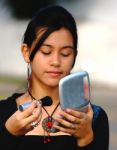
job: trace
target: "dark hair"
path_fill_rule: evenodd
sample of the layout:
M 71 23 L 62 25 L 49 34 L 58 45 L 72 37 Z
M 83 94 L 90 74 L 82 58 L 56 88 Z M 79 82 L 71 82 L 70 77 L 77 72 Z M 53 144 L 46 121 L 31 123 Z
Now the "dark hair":
M 77 30 L 76 23 L 72 15 L 64 8 L 63 7 L 54 5 L 55 6 L 50 6 L 40 9 L 36 14 L 31 20 L 28 25 L 24 35 L 24 38 L 23 43 L 26 43 L 30 48 L 32 44 L 32 43 L 36 37 L 36 36 L 38 29 L 45 28 L 47 29 L 43 34 L 32 51 L 31 55 L 30 56 L 30 61 L 32 61 L 36 53 L 40 47 L 43 43 L 46 38 L 53 32 L 57 30 L 58 30 L 63 27 L 69 30 L 71 33 L 73 37 L 74 46 L 75 56 L 77 55 Z M 75 57 L 74 60 L 75 62 Z

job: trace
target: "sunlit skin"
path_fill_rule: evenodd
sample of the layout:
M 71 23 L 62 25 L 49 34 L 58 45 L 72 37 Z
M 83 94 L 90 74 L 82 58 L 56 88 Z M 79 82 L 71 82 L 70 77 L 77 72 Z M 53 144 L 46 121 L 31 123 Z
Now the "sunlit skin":
M 44 42 L 37 53 L 36 54 L 32 62 L 31 61 L 32 73 L 32 84 L 33 88 L 40 86 L 41 83 L 41 86 L 47 86 L 51 88 L 54 87 L 52 88 L 58 87 L 59 80 L 65 76 L 70 73 L 72 66 L 74 58 L 73 41 L 72 35 L 71 34 L 68 30 L 64 29 L 60 29 L 60 30 L 53 32 Z
M 37 52 L 33 59 L 34 60 L 30 62 L 29 57 L 41 35 L 43 34 L 46 29 L 44 28 L 45 29 L 40 29 L 37 33 L 37 37 L 32 44 L 31 48 L 30 46 L 29 48 L 28 45 L 24 43 L 22 45 L 22 51 L 24 58 L 27 63 L 30 63 L 32 72 L 31 73 L 31 92 L 36 98 L 40 98 L 46 95 L 50 95 L 53 99 L 53 101 L 57 99 L 58 99 L 58 86 L 60 79 L 69 74 L 72 68 L 74 60 L 75 54 L 74 50 L 73 39 L 72 35 L 69 31 L 69 30 L 63 28 L 59 30 L 55 31 L 49 35 Z M 40 94 L 36 94 L 40 92 Z
M 30 54 L 33 49 L 36 42 L 34 41 L 31 47 L 28 47 L 28 45 L 24 43 L 22 45 L 22 53 L 26 62 L 26 63 L 30 63 L 32 72 L 31 75 L 31 93 L 38 99 L 43 97 L 44 96 L 48 95 L 52 97 L 53 103 L 53 104 L 45 109 L 51 114 L 55 108 L 59 101 L 58 87 L 60 79 L 69 74 L 72 68 L 74 60 L 75 55 L 73 47 L 74 47 L 72 34 L 66 29 L 65 28 L 61 28 L 60 30 L 55 31 L 49 35 L 47 39 L 44 42 L 35 55 L 33 61 L 30 62 L 29 58 Z M 65 110 L 66 111 L 61 110 L 60 105 L 57 110 L 55 112 L 53 116 L 53 118 L 63 125 L 63 126 L 54 125 L 54 127 L 60 130 L 60 132 L 54 133 L 50 133 L 50 135 L 73 135 L 77 140 L 78 145 L 83 146 L 89 144 L 93 139 L 92 123 L 92 119 L 93 113 L 91 107 L 89 106 L 87 113 L 77 111 L 69 109 Z M 43 135 L 44 133 L 43 129 L 42 128 L 42 121 L 47 115 L 43 109 L 39 105 L 36 109 L 36 104 L 32 103 L 30 107 L 28 108 L 23 112 L 17 111 L 8 119 L 6 123 L 6 127 L 9 131 L 11 133 L 18 136 L 23 134 L 28 135 Z M 19 105 L 25 102 L 30 100 L 30 96 L 27 92 L 16 100 L 18 106 Z M 40 122 L 39 123 L 39 125 L 32 130 L 30 123 L 34 121 Z M 39 35 L 37 33 L 38 39 L 40 36 L 40 32 Z M 65 118 L 60 118 L 60 116 L 62 116 Z

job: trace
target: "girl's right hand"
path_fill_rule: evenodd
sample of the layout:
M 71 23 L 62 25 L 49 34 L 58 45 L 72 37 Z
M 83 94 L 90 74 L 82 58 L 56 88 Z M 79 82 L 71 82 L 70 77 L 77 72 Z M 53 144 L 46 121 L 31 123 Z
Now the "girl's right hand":
M 38 124 L 40 122 L 42 114 L 41 105 L 39 104 L 35 101 L 33 101 L 31 105 L 26 109 L 22 112 L 18 110 L 6 121 L 5 126 L 8 131 L 13 135 L 17 136 L 26 134 L 29 131 L 33 129 L 33 125 L 32 127 L 31 123 L 36 122 Z

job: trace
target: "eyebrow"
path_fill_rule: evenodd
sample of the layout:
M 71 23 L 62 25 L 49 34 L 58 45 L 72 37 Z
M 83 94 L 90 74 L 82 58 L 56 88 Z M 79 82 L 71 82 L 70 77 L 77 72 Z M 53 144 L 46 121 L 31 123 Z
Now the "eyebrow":
M 73 46 L 67 45 L 65 46 L 63 46 L 62 49 L 64 49 L 69 48 L 74 49 Z M 52 48 L 53 48 L 53 46 L 49 44 L 42 44 L 42 46 L 46 46 Z

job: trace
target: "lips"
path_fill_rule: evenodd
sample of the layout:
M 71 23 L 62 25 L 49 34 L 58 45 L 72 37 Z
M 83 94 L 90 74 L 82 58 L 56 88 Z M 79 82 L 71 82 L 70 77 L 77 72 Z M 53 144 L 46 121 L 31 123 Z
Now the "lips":
M 47 72 L 50 76 L 55 77 L 59 77 L 62 73 L 63 72 L 57 71 L 49 71 Z

